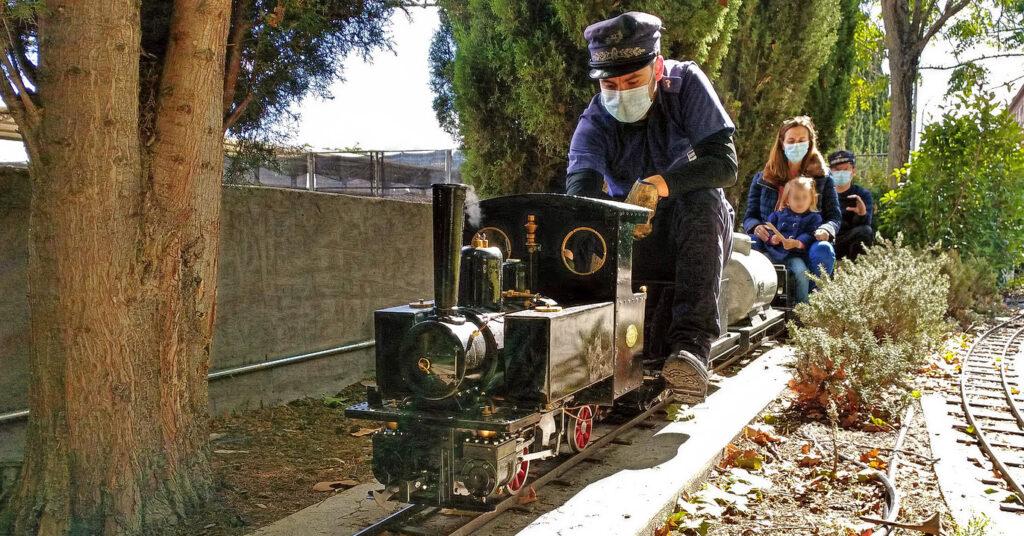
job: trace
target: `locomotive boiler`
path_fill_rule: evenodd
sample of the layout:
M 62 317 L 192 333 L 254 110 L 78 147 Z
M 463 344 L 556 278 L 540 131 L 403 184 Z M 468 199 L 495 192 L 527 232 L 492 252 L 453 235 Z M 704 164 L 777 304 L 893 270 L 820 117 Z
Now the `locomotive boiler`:
M 644 371 L 645 313 L 649 282 L 632 280 L 633 228 L 647 221 L 648 210 L 624 203 L 556 194 L 525 194 L 488 199 L 464 209 L 466 189 L 460 185 L 433 185 L 434 297 L 375 311 L 376 384 L 368 389 L 366 402 L 347 408 L 347 416 L 383 422 L 381 430 L 373 435 L 373 474 L 393 497 L 403 502 L 481 510 L 520 490 L 528 479 L 531 461 L 586 449 L 598 411 L 651 390 L 639 388 L 657 371 Z M 714 345 L 714 357 L 722 358 L 748 350 L 782 322 L 782 312 L 770 305 L 777 298 L 776 267 L 739 239 L 726 272 L 722 317 L 732 317 L 728 332 Z

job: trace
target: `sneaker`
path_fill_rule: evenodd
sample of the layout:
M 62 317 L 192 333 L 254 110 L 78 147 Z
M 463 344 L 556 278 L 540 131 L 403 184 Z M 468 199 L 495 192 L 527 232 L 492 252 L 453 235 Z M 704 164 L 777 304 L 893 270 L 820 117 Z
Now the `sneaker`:
M 707 393 L 709 374 L 706 367 L 700 359 L 690 352 L 685 350 L 680 350 L 671 356 L 666 362 L 661 373 L 667 388 L 679 403 L 696 404 L 704 401 Z

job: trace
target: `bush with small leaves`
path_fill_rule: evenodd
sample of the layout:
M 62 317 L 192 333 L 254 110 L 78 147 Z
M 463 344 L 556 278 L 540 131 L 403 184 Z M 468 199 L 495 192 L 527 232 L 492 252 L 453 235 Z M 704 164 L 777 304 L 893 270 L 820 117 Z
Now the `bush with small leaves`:
M 903 246 L 899 238 L 894 242 L 884 240 L 853 262 L 843 261 L 837 269 L 834 277 L 818 281 L 819 287 L 807 303 L 796 308 L 799 325 L 790 325 L 791 341 L 796 348 L 795 375 L 789 386 L 797 393 L 797 403 L 810 411 L 824 413 L 831 403 L 835 404 L 845 426 L 860 422 L 869 414 L 890 414 L 895 407 L 892 393 L 906 391 L 905 384 L 948 329 L 944 320 L 949 286 L 948 277 L 942 273 L 942 261 L 937 255 Z
M 943 263 L 942 272 L 949 278 L 950 286 L 946 315 L 957 321 L 963 329 L 971 324 L 980 321 L 983 316 L 995 314 L 1005 309 L 999 288 L 997 274 L 987 262 L 974 257 L 964 257 L 955 249 L 943 253 L 942 258 Z

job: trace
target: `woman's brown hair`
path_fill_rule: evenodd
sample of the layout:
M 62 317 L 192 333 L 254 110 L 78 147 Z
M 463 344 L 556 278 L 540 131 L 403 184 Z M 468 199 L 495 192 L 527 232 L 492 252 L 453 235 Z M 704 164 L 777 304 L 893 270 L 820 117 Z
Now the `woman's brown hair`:
M 815 182 L 813 178 L 804 176 L 791 179 L 786 183 L 782 193 L 779 197 L 775 210 L 781 210 L 788 206 L 788 200 L 794 190 L 800 188 L 809 191 L 811 197 L 810 208 L 810 212 L 818 212 L 818 195 Z
M 824 159 L 817 147 L 817 138 L 814 124 L 809 116 L 797 116 L 784 121 L 779 130 L 775 141 L 770 150 L 768 160 L 763 171 L 763 180 L 776 186 L 783 186 L 789 179 L 789 169 L 783 146 L 786 132 L 792 128 L 799 126 L 805 127 L 809 133 L 809 144 L 807 153 L 802 160 L 798 176 L 820 177 L 825 175 L 825 166 Z

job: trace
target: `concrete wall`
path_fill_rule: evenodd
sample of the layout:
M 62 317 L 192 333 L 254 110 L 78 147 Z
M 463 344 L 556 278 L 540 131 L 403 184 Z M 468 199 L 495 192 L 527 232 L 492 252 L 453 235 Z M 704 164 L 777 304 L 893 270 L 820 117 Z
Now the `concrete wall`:
M 28 225 L 30 191 L 27 172 L 0 167 L 0 413 L 22 409 L 26 407 L 26 393 L 28 381 L 28 346 L 29 342 L 27 290 Z
M 372 310 L 430 296 L 432 287 L 430 204 L 258 187 L 224 186 L 216 320 L 210 370 L 215 371 L 373 338 Z M 26 287 L 29 182 L 24 172 L 0 172 L 0 413 L 27 408 L 28 346 Z M 372 348 L 211 383 L 211 410 L 221 412 L 335 391 L 373 373 Z M 0 427 L 0 441 L 11 446 L 14 427 Z

